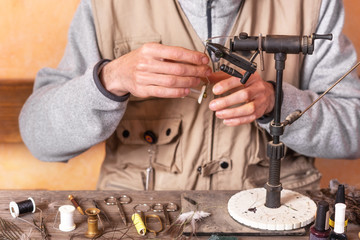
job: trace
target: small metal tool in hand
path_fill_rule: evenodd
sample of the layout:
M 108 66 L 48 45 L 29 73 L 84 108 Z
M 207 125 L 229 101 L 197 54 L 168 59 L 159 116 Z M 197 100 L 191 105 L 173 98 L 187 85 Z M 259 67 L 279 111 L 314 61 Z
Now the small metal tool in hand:
M 124 224 L 127 225 L 126 215 L 125 214 L 122 204 L 127 204 L 131 202 L 131 198 L 129 196 L 125 195 L 122 195 L 118 198 L 117 198 L 113 196 L 107 197 L 109 198 L 104 199 L 104 201 L 106 205 L 117 205 L 121 218 Z

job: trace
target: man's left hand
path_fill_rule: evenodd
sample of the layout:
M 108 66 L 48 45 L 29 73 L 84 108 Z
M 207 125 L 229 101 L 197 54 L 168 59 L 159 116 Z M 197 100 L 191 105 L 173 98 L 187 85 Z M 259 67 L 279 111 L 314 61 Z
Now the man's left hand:
M 223 74 L 215 74 L 218 76 L 211 77 L 209 78 L 211 82 L 217 82 L 212 89 L 215 95 L 219 95 L 229 93 L 228 95 L 214 99 L 210 102 L 209 107 L 212 111 L 215 111 L 218 118 L 223 119 L 223 124 L 230 126 L 235 126 L 252 122 L 265 114 L 269 113 L 273 110 L 275 101 L 275 92 L 272 84 L 263 80 L 256 71 L 245 84 L 241 84 L 239 78 L 232 77 L 228 75 L 226 79 L 218 80 L 225 75 Z

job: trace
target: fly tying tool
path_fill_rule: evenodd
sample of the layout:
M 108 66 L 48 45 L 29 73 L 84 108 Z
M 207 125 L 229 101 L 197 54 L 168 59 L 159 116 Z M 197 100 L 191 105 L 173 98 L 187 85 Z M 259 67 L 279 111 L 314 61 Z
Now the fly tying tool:
M 109 198 L 104 199 L 105 204 L 108 205 L 117 205 L 117 207 L 119 211 L 121 218 L 124 224 L 127 225 L 126 215 L 125 214 L 122 204 L 127 204 L 131 202 L 131 198 L 129 196 L 125 195 L 122 195 L 118 198 L 117 198 L 113 196 L 107 197 Z
M 164 214 L 165 220 L 165 224 L 167 225 L 171 225 L 169 213 L 167 212 L 174 212 L 178 210 L 178 206 L 174 203 L 171 202 L 167 204 L 157 203 L 156 203 L 152 206 L 152 210 L 155 212 L 163 212 Z

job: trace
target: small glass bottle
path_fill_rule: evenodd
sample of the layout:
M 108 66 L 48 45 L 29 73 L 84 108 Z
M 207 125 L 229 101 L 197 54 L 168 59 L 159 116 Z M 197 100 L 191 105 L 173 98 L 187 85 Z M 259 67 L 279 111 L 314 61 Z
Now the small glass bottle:
M 345 186 L 342 184 L 341 183 L 338 187 L 338 188 L 336 193 L 335 204 L 339 203 L 343 203 L 346 204 L 345 201 Z M 333 214 L 331 214 L 329 221 L 330 228 L 333 229 L 334 227 L 334 222 L 335 210 Z M 348 219 L 346 215 L 345 216 L 344 224 L 345 228 L 345 232 L 346 232 L 348 221 Z
M 324 201 L 321 201 L 318 203 L 316 216 L 315 223 L 310 229 L 310 235 L 309 240 L 327 240 L 330 234 L 331 229 L 330 231 L 328 220 L 329 220 L 329 206 L 328 202 Z
M 344 226 L 345 220 L 345 215 L 346 205 L 343 203 L 339 203 L 335 204 L 335 214 L 334 229 L 331 231 L 329 239 L 332 240 L 347 240 L 347 237 L 345 233 L 345 224 Z

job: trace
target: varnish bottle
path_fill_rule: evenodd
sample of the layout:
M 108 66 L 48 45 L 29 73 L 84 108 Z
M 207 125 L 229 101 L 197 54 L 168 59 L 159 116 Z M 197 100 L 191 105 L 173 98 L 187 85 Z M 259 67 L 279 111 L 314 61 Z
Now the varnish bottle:
M 347 240 L 347 237 L 345 233 L 345 225 L 344 227 L 345 219 L 345 215 L 346 205 L 343 203 L 339 203 L 335 204 L 335 214 L 334 229 L 331 231 L 329 240 Z
M 335 203 L 335 204 L 339 203 L 343 203 L 346 204 L 345 201 L 345 186 L 342 184 L 341 183 L 338 187 L 336 194 Z M 334 222 L 335 210 L 333 214 L 331 214 L 329 221 L 330 228 L 333 229 L 334 227 Z M 345 228 L 345 232 L 347 227 L 348 221 L 348 219 L 346 215 L 345 216 L 344 224 Z
M 310 235 L 309 240 L 327 240 L 329 237 L 330 233 L 329 222 L 328 224 L 329 216 L 329 206 L 328 202 L 324 201 L 321 201 L 318 203 L 316 216 L 315 223 L 310 229 Z

